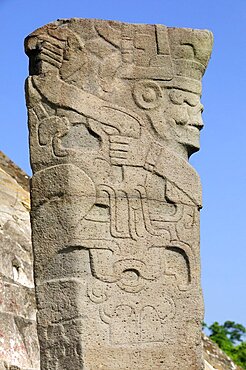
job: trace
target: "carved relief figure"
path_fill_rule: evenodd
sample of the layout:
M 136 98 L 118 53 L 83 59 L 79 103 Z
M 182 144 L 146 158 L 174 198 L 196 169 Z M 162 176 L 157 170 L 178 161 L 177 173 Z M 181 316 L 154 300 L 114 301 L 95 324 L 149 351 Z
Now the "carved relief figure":
M 133 365 L 134 351 L 148 349 L 159 362 L 162 350 L 179 354 L 177 348 L 193 348 L 190 358 L 178 358 L 175 365 L 169 358 L 155 367 L 160 368 L 196 370 L 202 366 L 196 336 L 192 335 L 186 344 L 182 341 L 186 323 L 192 323 L 191 331 L 197 332 L 197 324 L 202 318 L 202 307 L 199 280 L 199 210 L 201 206 L 200 182 L 197 174 L 187 161 L 190 155 L 199 150 L 199 138 L 202 127 L 201 79 L 210 57 L 212 38 L 208 31 L 169 28 L 158 25 L 131 25 L 118 22 L 74 19 L 55 22 L 36 31 L 26 39 L 26 51 L 30 59 L 30 76 L 27 81 L 27 101 L 29 116 L 31 158 L 34 175 L 32 182 L 33 206 L 32 215 L 36 276 L 37 296 L 43 295 L 43 287 L 50 281 L 64 280 L 78 284 L 71 305 L 76 308 L 74 314 L 67 312 L 57 303 L 61 325 L 66 314 L 70 320 L 87 318 L 85 334 L 78 329 L 78 343 L 84 343 L 83 362 L 88 368 L 125 369 Z M 39 304 L 40 324 L 46 334 L 39 333 L 42 343 L 49 342 L 49 325 L 46 318 L 51 314 L 54 304 Z M 97 345 L 108 353 L 108 358 L 92 361 L 92 356 Z M 117 352 L 125 358 L 114 367 L 110 364 Z M 140 360 L 139 369 L 151 367 Z M 75 252 L 80 255 L 78 262 L 73 261 Z M 44 256 L 43 252 L 48 242 L 49 248 Z M 50 368 L 45 365 L 42 370 Z

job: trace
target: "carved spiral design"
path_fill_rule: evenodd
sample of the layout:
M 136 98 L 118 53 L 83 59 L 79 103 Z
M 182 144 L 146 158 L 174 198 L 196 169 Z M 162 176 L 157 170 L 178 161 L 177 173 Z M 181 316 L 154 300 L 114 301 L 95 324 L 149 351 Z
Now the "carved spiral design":
M 162 91 L 160 87 L 156 82 L 148 80 L 143 80 L 145 81 L 140 81 L 136 82 L 136 83 L 133 90 L 133 96 L 135 101 L 138 106 L 144 109 L 153 109 L 159 106 L 160 103 L 162 98 Z

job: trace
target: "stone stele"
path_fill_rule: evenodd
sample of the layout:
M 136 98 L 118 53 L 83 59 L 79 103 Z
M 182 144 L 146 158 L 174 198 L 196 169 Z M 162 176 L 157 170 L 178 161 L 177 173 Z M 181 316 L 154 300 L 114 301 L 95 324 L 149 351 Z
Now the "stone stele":
M 198 175 L 188 162 L 189 155 L 199 150 L 199 135 L 202 127 L 201 80 L 209 60 L 212 47 L 212 34 L 208 31 L 172 28 L 161 25 L 128 24 L 119 22 L 88 19 L 57 20 L 37 30 L 27 37 L 25 43 L 26 52 L 30 59 L 30 76 L 27 80 L 26 91 L 29 119 L 31 162 L 34 174 L 31 186 L 32 208 L 31 214 L 34 252 L 34 268 L 38 315 L 38 333 L 41 350 L 41 370 L 103 370 L 130 369 L 199 370 L 204 368 L 201 343 L 201 323 L 203 316 L 203 301 L 200 284 L 199 213 L 201 206 L 201 187 Z

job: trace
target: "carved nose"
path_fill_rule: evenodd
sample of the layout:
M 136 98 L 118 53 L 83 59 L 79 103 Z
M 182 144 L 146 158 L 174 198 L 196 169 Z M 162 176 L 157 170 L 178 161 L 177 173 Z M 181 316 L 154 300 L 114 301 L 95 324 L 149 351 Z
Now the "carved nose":
M 199 115 L 190 118 L 189 126 L 192 126 L 198 128 L 199 130 L 203 130 L 202 129 L 204 126 L 204 124 L 200 113 Z
M 202 129 L 204 126 L 203 122 L 201 121 L 202 122 L 198 121 L 196 121 L 190 124 L 190 125 L 199 129 L 199 130 L 203 130 Z

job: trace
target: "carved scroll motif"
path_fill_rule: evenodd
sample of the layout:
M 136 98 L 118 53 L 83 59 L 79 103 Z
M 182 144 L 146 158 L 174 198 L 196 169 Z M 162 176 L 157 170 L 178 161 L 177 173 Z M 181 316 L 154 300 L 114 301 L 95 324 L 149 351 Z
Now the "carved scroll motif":
M 37 30 L 27 37 L 25 45 L 30 61 L 30 75 L 26 84 L 29 118 L 31 161 L 34 174 L 32 181 L 32 220 L 36 289 L 38 304 L 38 326 L 42 360 L 41 369 L 106 369 L 202 369 L 201 349 L 199 335 L 203 311 L 200 289 L 199 254 L 199 211 L 201 207 L 200 179 L 188 162 L 188 157 L 199 149 L 199 134 L 203 125 L 201 114 L 203 108 L 200 102 L 201 78 L 207 66 L 212 46 L 212 35 L 207 31 L 168 28 L 160 25 L 134 25 L 108 21 L 71 19 L 58 21 Z

